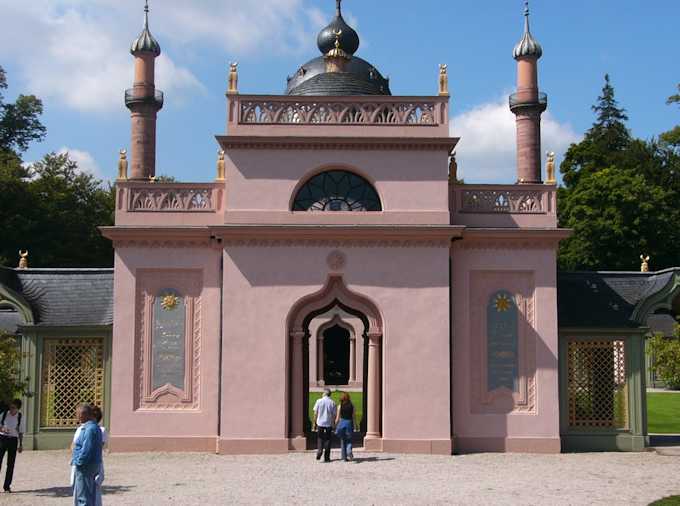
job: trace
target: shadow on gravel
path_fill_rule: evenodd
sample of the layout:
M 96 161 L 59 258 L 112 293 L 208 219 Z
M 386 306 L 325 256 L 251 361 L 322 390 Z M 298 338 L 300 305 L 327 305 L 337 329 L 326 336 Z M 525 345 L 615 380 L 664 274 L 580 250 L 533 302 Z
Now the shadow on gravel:
M 396 460 L 396 458 L 390 457 L 383 458 L 379 457 L 355 457 L 353 461 L 353 462 L 358 464 L 365 463 L 372 463 L 381 462 L 392 461 Z
M 13 493 L 17 494 L 34 495 L 38 497 L 42 497 L 63 498 L 72 496 L 72 487 L 51 487 L 53 488 L 48 488 L 32 490 L 19 490 Z M 102 492 L 104 496 L 113 495 L 130 492 L 135 487 L 129 486 L 104 486 Z

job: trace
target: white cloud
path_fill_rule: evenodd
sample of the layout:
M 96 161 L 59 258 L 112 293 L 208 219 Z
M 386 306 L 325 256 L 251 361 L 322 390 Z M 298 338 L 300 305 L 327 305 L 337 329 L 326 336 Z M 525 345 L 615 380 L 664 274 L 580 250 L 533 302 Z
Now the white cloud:
M 469 183 L 510 183 L 516 181 L 516 136 L 515 117 L 509 109 L 507 95 L 500 100 L 480 105 L 453 118 L 451 122 L 451 134 L 461 138 L 457 148 L 457 159 L 459 167 L 459 176 Z M 544 152 L 553 151 L 560 157 L 572 142 L 577 142 L 580 138 L 568 123 L 560 123 L 549 111 L 542 116 L 542 147 Z
M 81 172 L 93 175 L 98 179 L 107 179 L 106 176 L 94 158 L 89 152 L 81 150 L 66 147 L 62 147 L 58 152 L 60 154 L 68 153 L 70 159 L 74 161 L 78 164 L 78 170 Z
M 0 0 L 0 10 L 3 14 L 3 28 L 0 32 L 0 58 L 16 63 L 30 91 L 47 100 L 54 100 L 78 111 L 91 112 L 104 112 L 122 108 L 122 91 L 132 85 L 133 62 L 128 50 L 130 44 L 142 28 L 142 3 L 138 0 L 34 0 L 22 2 L 15 0 Z M 232 57 L 244 52 L 265 51 L 277 53 L 297 50 L 310 41 L 312 36 L 311 21 L 321 17 L 317 8 L 304 9 L 303 0 L 204 0 L 197 1 L 175 0 L 156 0 L 151 3 L 151 30 L 165 51 L 158 61 L 158 87 L 180 99 L 188 94 L 205 91 L 198 79 L 188 68 L 177 63 L 179 57 L 171 50 L 189 43 L 219 48 Z

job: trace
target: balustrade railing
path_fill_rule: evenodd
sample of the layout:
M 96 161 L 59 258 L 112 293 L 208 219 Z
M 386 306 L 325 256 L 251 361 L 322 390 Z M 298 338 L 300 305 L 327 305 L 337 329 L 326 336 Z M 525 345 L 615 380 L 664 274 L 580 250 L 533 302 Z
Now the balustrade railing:
M 460 213 L 505 214 L 553 214 L 555 207 L 555 191 L 553 186 L 545 185 L 515 185 L 509 186 L 461 185 L 456 187 L 456 210 Z
M 246 96 L 240 95 L 232 98 L 236 105 L 235 116 L 230 120 L 240 125 L 325 125 L 364 126 L 368 125 L 383 126 L 439 126 L 448 124 L 448 97 L 334 97 Z
M 160 212 L 185 213 L 216 212 L 219 205 L 217 193 L 217 185 L 212 184 L 142 183 L 137 185 L 128 183 L 118 187 L 123 191 L 121 207 L 128 212 Z

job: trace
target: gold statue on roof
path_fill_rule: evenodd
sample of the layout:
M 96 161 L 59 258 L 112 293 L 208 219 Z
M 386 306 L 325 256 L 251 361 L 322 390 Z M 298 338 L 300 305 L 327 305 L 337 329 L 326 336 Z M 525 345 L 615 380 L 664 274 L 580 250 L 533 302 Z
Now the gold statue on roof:
M 225 150 L 218 150 L 217 170 L 217 174 L 216 181 L 225 181 Z
M 230 65 L 230 69 L 228 83 L 228 94 L 238 94 L 238 62 L 231 62 Z
M 448 70 L 448 64 L 440 64 L 439 67 L 440 72 L 439 75 L 439 96 L 449 96 Z
M 641 255 L 640 258 L 642 262 L 641 268 L 641 272 L 646 273 L 650 272 L 650 266 L 649 261 L 650 263 L 651 257 L 648 255 Z
M 121 149 L 119 153 L 118 170 L 118 181 L 124 181 L 128 179 L 127 174 L 128 174 L 128 170 L 127 149 Z
M 547 152 L 546 173 L 546 184 L 556 184 L 556 179 L 555 160 L 556 156 L 554 152 Z
M 28 250 L 25 251 L 19 250 L 19 254 L 20 258 L 18 268 L 23 270 L 28 269 L 28 254 L 29 254 Z

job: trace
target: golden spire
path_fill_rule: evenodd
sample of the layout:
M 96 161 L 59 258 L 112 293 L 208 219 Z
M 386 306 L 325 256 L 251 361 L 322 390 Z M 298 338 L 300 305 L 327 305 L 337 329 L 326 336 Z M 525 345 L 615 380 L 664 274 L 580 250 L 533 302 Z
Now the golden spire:
M 20 258 L 18 268 L 19 269 L 23 270 L 28 269 L 28 254 L 29 254 L 28 250 L 25 251 L 19 250 L 19 254 Z

